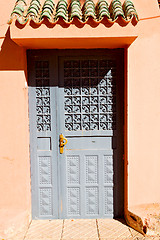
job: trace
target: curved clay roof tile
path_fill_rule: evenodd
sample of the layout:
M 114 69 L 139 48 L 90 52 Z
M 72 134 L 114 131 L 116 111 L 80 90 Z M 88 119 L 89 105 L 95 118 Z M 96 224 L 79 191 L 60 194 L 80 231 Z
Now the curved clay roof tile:
M 68 19 L 68 10 L 67 12 L 68 3 L 64 0 L 59 0 L 58 4 L 57 5 L 56 11 L 55 20 L 58 20 L 59 17 L 62 17 L 66 22 Z
M 132 19 L 134 16 L 137 20 L 138 22 L 138 15 L 134 6 L 133 2 L 130 0 L 126 0 L 123 5 L 123 9 L 125 14 L 126 19 L 129 20 L 127 19 Z
M 107 2 L 104 0 L 99 0 L 98 4 L 97 5 L 98 10 L 97 8 L 98 18 L 99 20 L 103 19 L 104 15 L 105 16 L 108 18 L 110 18 L 109 6 Z
M 93 1 L 91 0 L 86 0 L 84 4 L 84 10 L 83 11 L 84 15 L 83 13 L 84 17 L 84 21 L 86 21 L 89 17 L 93 17 L 91 18 L 96 19 L 96 14 L 95 5 Z
M 41 17 L 41 21 L 44 17 L 46 17 L 51 20 L 52 18 L 53 13 L 55 5 L 52 0 L 46 0 L 44 3 L 41 14 L 40 19 Z
M 31 1 L 28 7 L 25 0 L 17 0 L 8 23 L 11 24 L 13 19 L 17 20 L 20 24 L 25 25 L 28 21 L 32 20 L 37 24 L 41 25 L 45 16 L 51 24 L 56 24 L 59 18 L 62 18 L 66 23 L 71 24 L 72 20 L 76 17 L 81 23 L 85 24 L 88 19 L 91 18 L 91 21 L 99 23 L 103 20 L 113 23 L 119 19 L 120 15 L 127 24 L 130 20 L 131 21 L 133 17 L 138 23 L 138 15 L 134 6 L 133 2 L 130 0 L 125 0 L 122 8 L 121 0 L 112 0 L 110 7 L 106 0 L 99 0 L 95 7 L 93 0 L 85 0 L 85 1 L 82 7 L 80 0 L 71 0 L 69 7 L 67 0 L 60 0 L 55 7 L 53 0 L 46 0 L 41 8 L 40 0 L 31 0 Z
M 17 0 L 14 8 L 11 14 L 11 16 L 14 14 L 18 14 L 19 16 L 23 16 L 24 12 L 24 9 L 27 4 L 26 3 L 24 0 Z
M 70 5 L 70 14 L 69 19 L 71 20 L 75 17 L 76 17 L 80 20 L 82 20 L 82 14 L 81 5 L 79 0 L 72 0 L 71 4 Z
M 125 17 L 123 10 L 122 5 L 120 0 L 113 0 L 111 3 L 110 7 L 111 11 L 110 9 L 112 19 L 115 20 L 119 17 L 117 16 L 122 16 L 124 19 Z

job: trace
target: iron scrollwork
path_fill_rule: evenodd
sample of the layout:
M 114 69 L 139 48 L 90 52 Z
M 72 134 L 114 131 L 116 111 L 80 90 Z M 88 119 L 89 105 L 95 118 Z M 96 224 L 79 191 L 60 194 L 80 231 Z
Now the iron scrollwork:
M 50 131 L 51 129 L 51 117 L 50 100 L 50 96 L 49 77 L 49 62 L 47 61 L 36 61 L 35 65 L 36 69 L 35 73 L 36 81 L 36 107 L 37 125 L 37 130 L 40 131 Z
M 64 103 L 65 113 L 65 126 L 66 130 L 70 131 L 85 130 L 87 131 L 92 130 L 114 130 L 116 127 L 116 86 L 115 82 L 116 72 L 116 62 L 109 60 L 65 60 L 64 63 L 64 89 L 65 99 Z

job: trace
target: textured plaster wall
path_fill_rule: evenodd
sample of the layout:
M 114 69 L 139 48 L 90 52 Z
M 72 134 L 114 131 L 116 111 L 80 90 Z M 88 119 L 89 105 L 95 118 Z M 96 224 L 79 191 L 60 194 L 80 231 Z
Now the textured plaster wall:
M 160 193 L 159 189 L 160 175 L 159 173 L 160 169 L 160 115 L 160 41 L 160 33 L 159 29 L 160 23 L 160 18 L 142 21 L 139 23 L 140 31 L 139 35 L 135 42 L 130 47 L 128 51 L 128 125 L 128 148 L 129 152 L 128 156 L 129 166 L 129 205 L 160 202 Z
M 9 32 L 3 43 L 0 54 L 0 124 L 0 191 L 1 195 L 0 200 L 0 239 L 13 233 L 15 230 L 24 228 L 29 223 L 31 208 L 30 177 L 29 145 L 28 108 L 28 95 L 26 85 L 26 66 L 25 53 L 23 49 L 17 46 L 14 42 L 9 39 Z

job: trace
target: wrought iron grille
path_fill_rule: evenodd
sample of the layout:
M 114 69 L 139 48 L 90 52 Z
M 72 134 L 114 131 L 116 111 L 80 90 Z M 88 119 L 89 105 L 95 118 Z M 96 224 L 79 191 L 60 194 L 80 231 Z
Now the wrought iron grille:
M 109 60 L 66 60 L 64 63 L 64 89 L 65 99 L 64 103 L 65 111 L 65 126 L 66 130 L 70 131 L 85 130 L 87 131 L 92 130 L 109 130 L 116 129 L 116 62 Z
M 37 61 L 35 62 L 35 66 L 36 72 L 35 70 L 36 84 L 36 107 L 37 125 L 37 130 L 40 131 L 50 131 L 51 129 L 51 117 L 50 100 L 50 96 L 49 77 L 49 62 L 47 61 Z

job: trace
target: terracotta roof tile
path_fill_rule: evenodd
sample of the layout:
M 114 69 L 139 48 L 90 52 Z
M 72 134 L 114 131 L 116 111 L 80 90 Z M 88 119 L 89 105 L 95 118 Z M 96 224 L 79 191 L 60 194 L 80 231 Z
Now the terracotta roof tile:
M 17 0 L 8 23 L 11 24 L 13 20 L 17 21 L 21 24 L 24 25 L 31 20 L 35 23 L 39 25 L 45 20 L 52 24 L 56 24 L 61 18 L 65 23 L 69 24 L 77 18 L 79 22 L 84 24 L 90 19 L 96 23 L 99 23 L 105 19 L 107 21 L 113 24 L 116 20 L 120 18 L 127 23 L 133 19 L 138 23 L 138 15 L 134 6 L 133 2 L 130 0 L 126 0 L 122 5 L 120 0 L 112 0 L 111 4 L 109 5 L 106 0 L 98 0 L 97 4 L 94 3 L 93 0 L 86 0 L 82 6 L 80 0 L 71 0 L 71 4 L 68 4 L 67 0 L 59 0 L 56 6 L 53 0 L 46 0 L 42 6 L 40 0 L 32 0 L 28 6 L 24 0 Z
M 86 0 L 83 6 L 83 20 L 85 21 L 90 17 L 92 17 L 95 21 L 96 19 L 96 14 L 95 5 L 93 1 L 91 0 Z
M 52 18 L 53 12 L 55 8 L 55 5 L 52 0 L 46 0 L 44 3 L 40 17 L 40 21 L 41 20 L 45 17 L 46 17 L 51 20 Z
M 74 17 L 76 17 L 80 20 L 82 21 L 82 17 L 83 17 L 81 9 L 81 4 L 79 0 L 72 0 L 70 5 L 69 12 L 70 13 L 69 16 L 69 20 L 72 21 Z
M 108 3 L 104 0 L 99 0 L 97 6 L 97 10 L 99 17 L 98 15 L 99 20 L 102 20 L 105 15 L 108 19 L 111 19 L 110 14 L 109 7 Z
M 23 16 L 24 11 L 24 7 L 27 5 L 25 1 L 23 0 L 17 0 L 17 1 L 13 10 L 11 14 L 11 16 L 15 14 L 17 14 L 19 16 Z
M 123 16 L 121 17 L 125 18 L 124 15 L 124 14 L 121 2 L 120 0 L 113 0 L 111 3 L 110 8 L 111 16 L 113 20 L 115 20 L 119 17 L 117 16 Z
M 59 20 L 57 19 L 61 17 L 66 21 L 68 21 L 68 9 L 67 11 L 68 4 L 66 0 L 59 0 L 59 1 L 56 8 L 55 20 Z
M 134 14 L 138 22 L 138 15 L 133 4 L 131 0 L 126 0 L 123 5 L 123 10 L 125 14 L 125 16 L 127 20 L 132 18 L 132 17 Z
M 40 10 L 41 5 L 39 1 L 37 0 L 32 0 L 27 11 L 27 13 L 26 17 L 29 18 L 30 17 L 36 21 L 38 21 L 39 20 Z

